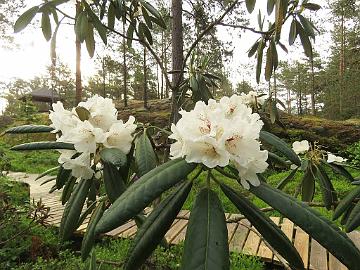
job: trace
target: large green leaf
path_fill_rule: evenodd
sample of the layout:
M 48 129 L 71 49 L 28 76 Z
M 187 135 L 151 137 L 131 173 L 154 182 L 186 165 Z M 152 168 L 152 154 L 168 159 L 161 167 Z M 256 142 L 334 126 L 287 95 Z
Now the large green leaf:
M 258 84 L 260 82 L 260 78 L 262 66 L 263 58 L 263 53 L 265 46 L 265 42 L 262 38 L 259 42 L 259 45 L 257 49 L 257 57 L 256 74 L 256 80 Z
M 349 192 L 340 202 L 336 208 L 333 215 L 333 220 L 335 220 L 341 216 L 352 204 L 353 200 L 359 196 L 360 196 L 360 185 Z
M 322 163 L 330 167 L 334 172 L 343 176 L 346 178 L 351 182 L 355 181 L 355 180 L 351 174 L 342 166 L 334 163 L 327 163 L 327 162 L 323 160 Z
M 195 164 L 188 164 L 185 160 L 179 159 L 175 159 L 161 165 L 144 175 L 132 184 L 110 207 L 104 214 L 102 218 L 99 222 L 96 228 L 96 233 L 105 233 L 121 225 L 136 215 L 163 192 L 175 185 L 185 178 L 196 166 Z
M 279 42 L 280 38 L 282 28 L 285 18 L 288 6 L 288 0 L 277 0 L 276 3 L 275 25 L 275 40 Z
M 94 28 L 93 24 L 89 22 L 88 25 L 88 33 L 85 39 L 86 46 L 88 53 L 91 59 L 94 55 L 95 49 L 96 43 L 95 45 L 94 32 Z
M 109 199 L 112 203 L 126 190 L 126 186 L 123 179 L 120 174 L 118 170 L 114 165 L 110 163 L 104 162 L 104 168 L 103 170 L 105 189 Z
M 278 137 L 270 133 L 265 131 L 261 131 L 260 134 L 260 140 L 269 144 L 276 148 L 277 150 L 283 154 L 291 161 L 295 164 L 299 166 L 301 166 L 301 161 L 298 156 L 293 150 L 293 149 L 288 146 L 285 142 Z
M 134 269 L 138 269 L 162 240 L 163 237 L 170 227 L 185 201 L 192 186 L 192 181 L 185 182 L 177 189 L 157 206 L 157 207 L 146 219 L 135 236 L 134 243 L 131 248 L 124 268 L 130 270 Z
M 360 201 L 358 201 L 356 205 L 355 205 L 348 218 L 345 226 L 346 232 L 350 232 L 354 230 L 358 227 L 360 226 Z M 359 256 L 358 258 L 360 258 Z
M 298 18 L 299 18 L 302 25 L 308 36 L 311 36 L 314 40 L 315 38 L 315 32 L 313 28 L 312 24 L 308 19 L 303 16 L 299 14 L 298 13 Z
M 295 248 L 284 233 L 280 229 L 275 223 L 248 200 L 244 197 L 237 193 L 229 187 L 224 184 L 221 184 L 221 189 L 225 194 L 238 209 L 251 223 L 270 245 L 283 257 L 287 260 L 294 269 L 304 269 L 303 261 Z
M 59 232 L 60 239 L 63 241 L 68 240 L 71 236 L 73 232 L 77 229 L 78 225 L 78 221 L 86 198 L 91 184 L 91 179 L 82 179 L 76 186 L 75 190 L 72 193 L 69 200 L 66 205 L 61 221 Z
M 81 256 L 83 261 L 85 261 L 89 255 L 90 252 L 94 244 L 95 236 L 95 228 L 97 223 L 100 219 L 104 211 L 104 207 L 105 203 L 101 201 L 92 214 L 86 229 L 86 232 L 83 239 L 81 247 Z
M 127 156 L 120 150 L 116 148 L 105 148 L 100 151 L 100 156 L 102 161 L 105 162 L 112 164 L 117 167 L 121 167 L 125 165 L 127 161 Z
M 41 142 L 38 142 L 26 143 L 15 146 L 10 149 L 16 151 L 35 150 L 43 150 L 58 149 L 75 150 L 74 145 L 70 143 L 58 142 L 45 141 Z
M 302 201 L 309 202 L 311 202 L 314 196 L 315 190 L 315 178 L 314 174 L 312 170 L 313 167 L 312 167 L 311 163 L 309 163 L 306 169 L 302 179 L 301 185 L 301 189 Z
M 74 187 L 76 183 L 76 178 L 72 177 L 66 182 L 66 183 L 64 187 L 61 195 L 61 199 L 62 205 L 65 205 L 66 203 L 69 199 L 73 191 Z
M 138 171 L 139 176 L 142 176 L 153 169 L 157 166 L 157 158 L 152 146 L 151 142 L 146 133 L 146 131 L 145 131 L 136 139 L 135 146 L 135 160 L 137 165 Z
M 316 175 L 319 180 L 320 186 L 322 193 L 324 203 L 327 210 L 330 210 L 337 200 L 336 192 L 335 191 L 330 179 L 325 170 L 322 166 L 317 166 L 315 170 Z
M 277 186 L 276 188 L 282 190 L 286 185 L 288 183 L 293 179 L 298 169 L 297 167 L 296 169 L 292 170 L 290 174 L 283 179 Z
M 267 3 L 267 11 L 268 15 L 271 15 L 272 11 L 273 12 L 276 1 L 277 0 L 268 0 Z
M 228 236 L 224 212 L 220 201 L 215 192 L 207 188 L 205 188 L 197 195 L 190 217 L 186 234 L 184 249 L 181 268 L 185 270 L 200 269 L 208 270 L 213 269 L 229 269 L 229 253 Z
M 35 16 L 39 10 L 39 6 L 34 6 L 26 11 L 19 17 L 15 23 L 14 28 L 14 32 L 17 33 L 21 31 L 25 28 L 27 27 L 27 26 L 32 20 Z
M 71 176 L 71 170 L 64 169 L 61 165 L 57 175 L 56 181 L 56 185 L 57 189 L 61 189 L 69 179 Z
M 289 166 L 289 164 L 282 158 L 275 154 L 271 152 L 268 152 L 268 157 L 267 162 L 272 162 L 277 165 L 282 168 L 288 168 Z
M 49 41 L 51 39 L 52 33 L 50 18 L 49 13 L 45 11 L 45 12 L 42 13 L 41 26 L 43 34 L 46 40 Z
M 297 201 L 297 200 L 281 191 L 276 189 L 265 183 L 261 183 L 260 186 L 256 187 L 251 186 L 250 191 L 275 209 L 287 217 L 300 227 L 336 257 L 345 265 L 350 269 L 357 269 L 358 265 L 358 258 L 360 258 L 360 252 L 350 239 L 342 232 L 335 225 L 305 204 Z
M 295 22 L 297 23 L 297 30 L 300 37 L 301 42 L 306 56 L 310 58 L 314 57 L 313 56 L 313 51 L 311 42 L 308 35 L 304 29 L 299 22 Z
M 37 176 L 35 180 L 36 181 L 51 173 L 60 169 L 60 166 L 56 166 L 56 167 L 51 168 Z
M 297 30 L 297 24 L 295 19 L 293 19 L 290 27 L 289 36 L 289 45 L 293 45 L 296 39 L 298 33 Z
M 23 126 L 19 126 L 7 129 L 4 133 L 15 134 L 37 133 L 48 133 L 54 130 L 54 128 L 44 125 L 21 125 Z
M 156 23 L 161 27 L 165 29 L 166 29 L 166 25 L 159 11 L 154 8 L 151 4 L 145 1 L 141 1 L 141 5 L 153 15 L 156 19 L 157 20 L 152 20 Z
M 256 1 L 257 0 L 245 0 L 246 6 L 249 13 L 252 13 L 255 7 Z

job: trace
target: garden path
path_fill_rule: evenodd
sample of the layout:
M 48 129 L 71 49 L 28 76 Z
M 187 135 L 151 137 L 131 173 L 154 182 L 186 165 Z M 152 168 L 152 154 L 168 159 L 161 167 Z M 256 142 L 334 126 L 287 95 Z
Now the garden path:
M 315 240 L 311 238 L 308 234 L 298 227 L 287 218 L 272 217 L 273 221 L 280 226 L 283 232 L 289 237 L 301 256 L 307 269 L 318 270 L 344 270 L 348 269 L 343 265 Z M 226 214 L 227 220 L 229 242 L 231 251 L 242 252 L 247 254 L 261 257 L 265 261 L 280 264 L 279 260 L 269 248 L 265 244 L 257 233 L 246 220 L 232 222 L 230 221 L 238 218 L 239 214 Z M 56 191 L 50 194 L 48 192 L 52 186 L 52 181 L 42 185 L 40 184 L 51 177 L 45 177 L 41 180 L 35 181 L 37 175 L 17 172 L 10 172 L 8 176 L 18 181 L 27 182 L 30 186 L 30 196 L 36 201 L 41 199 L 44 205 L 50 208 L 50 216 L 47 221 L 50 225 L 59 226 L 64 208 L 60 200 L 61 191 Z M 190 213 L 186 210 L 182 210 L 165 236 L 169 243 L 176 244 L 184 240 L 188 221 L 187 219 Z M 134 221 L 130 221 L 125 224 L 105 234 L 112 237 L 131 238 L 135 235 L 137 228 Z M 348 235 L 360 250 L 360 231 L 354 231 Z M 84 233 L 88 222 L 87 218 L 84 223 L 78 228 L 78 233 Z

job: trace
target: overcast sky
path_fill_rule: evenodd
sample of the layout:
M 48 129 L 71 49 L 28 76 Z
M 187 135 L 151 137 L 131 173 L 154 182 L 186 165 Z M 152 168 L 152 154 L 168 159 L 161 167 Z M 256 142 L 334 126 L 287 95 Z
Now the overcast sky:
M 1 61 L 0 68 L 0 81 L 8 81 L 14 78 L 30 79 L 45 73 L 45 67 L 50 64 L 50 60 L 49 51 L 50 43 L 46 42 L 42 34 L 41 29 L 38 28 L 31 31 L 26 30 L 19 34 L 14 35 L 15 40 L 19 47 L 18 49 L 8 50 L 0 47 L 0 57 Z M 247 57 L 247 51 L 251 45 L 255 42 L 259 36 L 251 32 L 244 32 L 240 35 L 230 29 L 230 33 L 222 27 L 218 27 L 218 34 L 221 39 L 233 41 L 234 55 L 232 60 L 228 67 L 233 85 L 242 80 L 249 81 L 252 85 L 256 86 L 254 71 L 255 61 Z M 75 71 L 75 52 L 73 27 L 69 25 L 60 28 L 58 35 L 57 53 L 61 60 L 69 65 Z M 323 58 L 327 58 L 329 51 L 331 23 L 329 20 L 330 14 L 329 9 L 324 8 L 316 13 L 316 18 L 325 19 L 323 26 L 328 32 L 317 38 L 316 45 Z M 95 66 L 93 60 L 88 57 L 85 47 L 82 56 L 82 71 L 84 80 L 95 73 Z M 288 55 L 279 48 L 280 59 L 290 61 L 297 59 L 304 58 L 303 53 L 299 46 L 290 47 Z M 257 27 L 257 13 L 259 7 L 264 1 L 257 1 L 257 6 L 253 13 L 249 16 L 251 26 Z M 27 1 L 29 7 L 42 2 L 37 0 Z M 314 2 L 326 7 L 326 1 L 322 0 Z M 0 111 L 4 110 L 4 99 L 0 103 Z M 286 29 L 290 24 L 286 24 L 284 33 L 289 33 Z M 283 43 L 286 43 L 287 37 L 282 37 Z M 96 49 L 101 51 L 102 45 L 98 45 Z M 38 23 L 35 27 L 39 27 Z

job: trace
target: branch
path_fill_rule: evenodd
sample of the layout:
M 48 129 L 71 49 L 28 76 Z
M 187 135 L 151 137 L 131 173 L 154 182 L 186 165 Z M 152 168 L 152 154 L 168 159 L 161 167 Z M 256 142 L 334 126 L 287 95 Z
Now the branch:
M 229 24 L 220 22 L 216 25 L 227 27 L 236 28 L 250 31 L 254 33 L 265 35 L 269 34 L 271 32 L 267 31 L 260 31 L 253 28 L 242 25 L 237 25 Z
M 192 52 L 201 40 L 209 31 L 213 29 L 215 25 L 219 24 L 229 12 L 233 10 L 235 6 L 239 3 L 239 0 L 235 0 L 224 12 L 221 16 L 220 16 L 203 30 L 192 44 L 189 49 L 184 59 L 181 71 L 181 77 L 178 81 L 176 86 L 173 88 L 178 88 L 182 79 L 183 75 L 183 72 L 185 68 L 187 60 L 188 60 Z

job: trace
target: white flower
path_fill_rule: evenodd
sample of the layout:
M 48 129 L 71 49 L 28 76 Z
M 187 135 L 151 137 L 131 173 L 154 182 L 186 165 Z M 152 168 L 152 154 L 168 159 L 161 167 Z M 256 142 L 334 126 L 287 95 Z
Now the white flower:
M 59 138 L 58 140 L 65 142 L 73 143 L 75 148 L 79 152 L 83 152 L 96 153 L 97 143 L 103 143 L 106 138 L 104 133 L 102 129 L 93 127 L 88 120 L 84 121 L 80 121 L 75 128 L 70 131 L 66 135 Z
M 307 140 L 304 140 L 300 141 L 295 141 L 292 145 L 292 147 L 295 153 L 297 154 L 301 154 L 306 152 L 310 149 L 310 145 L 308 141 Z
M 245 105 L 240 96 L 234 95 L 231 97 L 224 97 L 218 103 L 214 100 L 209 100 L 208 105 L 201 101 L 197 102 L 193 110 L 189 112 L 181 111 L 182 117 L 175 126 L 174 123 L 171 128 L 172 134 L 169 138 L 176 140 L 170 147 L 170 152 L 171 158 L 175 158 L 184 157 L 187 162 L 192 163 L 201 163 L 209 168 L 213 168 L 217 166 L 226 167 L 232 160 L 238 169 L 242 183 L 245 188 L 249 188 L 248 182 L 255 186 L 261 184 L 256 174 L 264 171 L 267 167 L 267 151 L 260 151 L 259 133 L 263 125 L 258 114 L 253 114 L 251 109 Z
M 56 132 L 61 131 L 63 134 L 75 127 L 78 121 L 75 117 L 73 113 L 69 111 L 64 109 L 62 102 L 58 101 L 57 103 L 53 103 L 52 106 L 53 110 L 51 112 L 50 110 L 49 118 L 53 124 L 49 125 L 54 128 L 54 132 Z
M 108 98 L 104 98 L 100 96 L 96 95 L 84 102 L 80 102 L 78 106 L 86 108 L 90 113 L 89 122 L 95 127 L 103 129 L 106 133 L 109 129 L 117 120 L 117 115 L 118 113 L 112 100 Z
M 297 169 L 299 167 L 297 165 L 293 164 L 291 164 L 290 169 L 293 170 Z
M 61 154 L 58 159 L 58 161 L 61 165 L 62 164 L 66 161 L 72 158 L 77 152 L 74 150 L 58 150 Z
M 137 126 L 134 124 L 135 120 L 134 116 L 130 116 L 127 122 L 125 123 L 121 120 L 115 123 L 111 126 L 109 132 L 105 133 L 106 138 L 103 142 L 104 146 L 110 148 L 117 148 L 121 150 L 125 154 L 129 153 L 133 139 L 132 133 L 133 134 Z
M 348 160 L 339 156 L 337 156 L 333 154 L 328 152 L 328 156 L 327 161 L 329 163 L 337 162 L 340 163 L 345 162 Z
M 241 96 L 242 99 L 244 103 L 250 105 L 254 105 L 258 104 L 263 105 L 266 99 L 266 97 L 264 96 L 259 97 L 259 94 L 254 91 L 249 91 L 249 93 L 247 94 L 242 93 Z
M 83 153 L 74 159 L 66 159 L 63 165 L 64 169 L 71 170 L 72 177 L 73 176 L 77 178 L 88 179 L 89 179 L 93 177 L 94 172 L 91 168 L 90 159 L 90 153 Z

